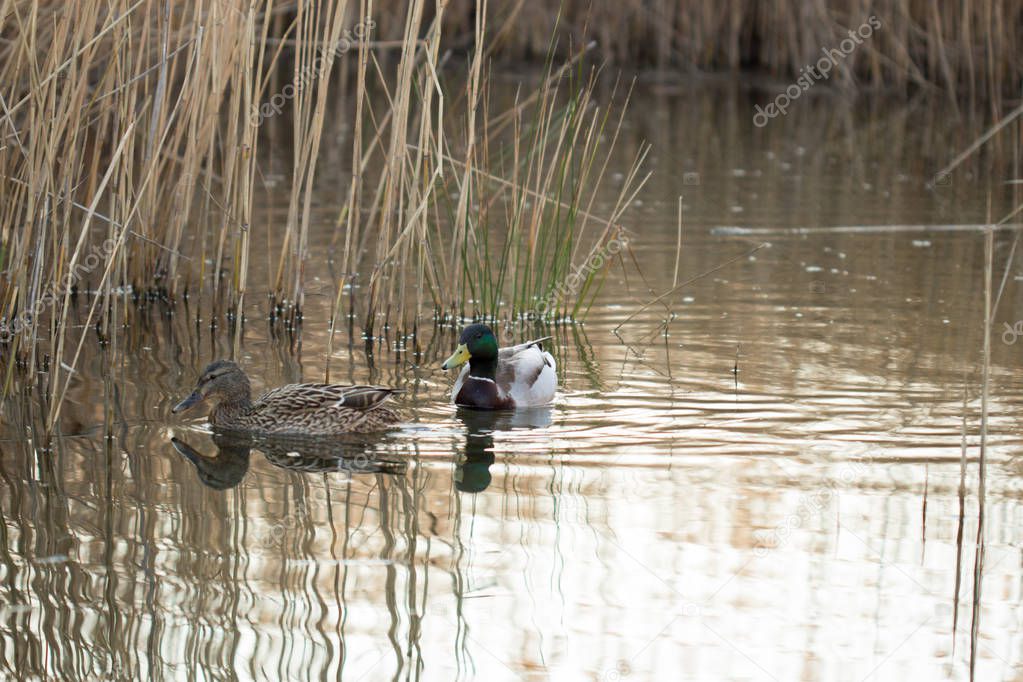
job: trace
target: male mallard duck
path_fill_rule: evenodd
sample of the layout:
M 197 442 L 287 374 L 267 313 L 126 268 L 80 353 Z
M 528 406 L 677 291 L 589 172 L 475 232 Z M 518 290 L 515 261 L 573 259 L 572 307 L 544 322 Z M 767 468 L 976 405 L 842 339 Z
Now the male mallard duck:
M 386 428 L 399 420 L 398 412 L 391 406 L 382 404 L 399 390 L 374 386 L 348 386 L 328 384 L 291 384 L 269 391 L 252 402 L 250 383 L 244 371 L 233 361 L 219 360 L 208 365 L 201 375 L 193 392 L 172 409 L 175 414 L 211 397 L 213 405 L 209 418 L 211 425 L 220 430 L 241 431 L 258 434 L 301 434 L 317 436 L 370 432 Z
M 557 386 L 555 361 L 549 352 L 544 351 L 541 344 L 547 337 L 511 347 L 499 349 L 495 335 L 489 327 L 483 324 L 473 324 L 464 329 L 454 354 L 443 363 L 442 369 L 446 370 L 465 365 L 457 379 L 452 392 L 452 400 L 457 405 L 482 409 L 506 409 L 546 405 L 553 400 Z

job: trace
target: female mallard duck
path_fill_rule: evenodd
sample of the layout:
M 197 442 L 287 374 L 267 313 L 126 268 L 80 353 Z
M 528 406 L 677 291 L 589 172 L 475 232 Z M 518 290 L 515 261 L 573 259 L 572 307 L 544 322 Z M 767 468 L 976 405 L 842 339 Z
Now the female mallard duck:
M 546 339 L 539 339 L 511 347 L 499 349 L 494 333 L 485 324 L 473 324 L 464 329 L 454 354 L 443 363 L 442 369 L 446 370 L 465 365 L 457 379 L 452 392 L 452 400 L 456 405 L 481 409 L 505 409 L 546 405 L 553 400 L 557 386 L 555 361 L 549 352 L 544 351 L 541 344 Z
M 193 393 L 172 408 L 173 413 L 181 412 L 204 400 L 212 399 L 209 421 L 217 430 L 240 431 L 256 434 L 300 434 L 318 436 L 378 431 L 399 421 L 398 411 L 384 402 L 400 390 L 374 386 L 347 386 L 328 384 L 291 384 L 269 391 L 252 402 L 250 383 L 244 371 L 233 361 L 219 360 L 208 365 L 201 375 Z

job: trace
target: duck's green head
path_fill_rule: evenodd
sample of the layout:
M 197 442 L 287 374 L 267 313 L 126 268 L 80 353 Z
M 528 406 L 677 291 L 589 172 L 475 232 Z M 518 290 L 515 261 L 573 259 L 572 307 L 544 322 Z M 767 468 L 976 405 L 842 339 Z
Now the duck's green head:
M 442 369 L 446 370 L 460 367 L 471 359 L 482 361 L 496 360 L 498 356 L 498 347 L 497 340 L 492 330 L 486 324 L 475 324 L 465 327 L 459 339 L 459 343 L 454 353 L 442 364 Z

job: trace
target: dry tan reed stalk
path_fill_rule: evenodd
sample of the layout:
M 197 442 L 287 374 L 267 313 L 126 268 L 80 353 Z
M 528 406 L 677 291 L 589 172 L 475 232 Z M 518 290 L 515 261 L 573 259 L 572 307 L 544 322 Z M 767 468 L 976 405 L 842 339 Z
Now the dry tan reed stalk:
M 991 352 L 991 332 L 993 309 L 992 287 L 993 273 L 994 229 L 990 227 L 985 231 L 984 306 L 983 325 L 982 370 L 981 413 L 978 482 L 978 521 L 975 545 L 975 555 L 973 581 L 973 604 L 971 624 L 971 643 L 970 664 L 971 680 L 975 670 L 977 647 L 979 634 L 985 548 L 986 467 Z

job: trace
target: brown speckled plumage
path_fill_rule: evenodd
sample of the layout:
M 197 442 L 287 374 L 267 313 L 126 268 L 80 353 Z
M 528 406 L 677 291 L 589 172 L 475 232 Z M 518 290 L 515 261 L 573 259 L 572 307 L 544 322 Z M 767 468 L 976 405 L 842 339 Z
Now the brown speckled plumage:
M 252 401 L 249 380 L 239 366 L 233 362 L 222 360 L 209 364 L 201 375 L 193 393 L 174 407 L 174 412 L 180 412 L 203 400 L 210 399 L 213 404 L 208 420 L 216 429 L 224 431 L 240 431 L 258 434 L 300 434 L 318 436 L 371 432 L 385 429 L 399 421 L 399 411 L 385 402 L 399 391 L 379 386 L 347 386 L 331 384 L 292 384 L 271 390 Z

